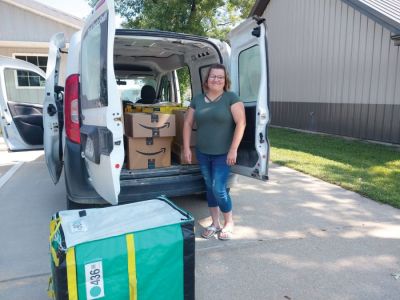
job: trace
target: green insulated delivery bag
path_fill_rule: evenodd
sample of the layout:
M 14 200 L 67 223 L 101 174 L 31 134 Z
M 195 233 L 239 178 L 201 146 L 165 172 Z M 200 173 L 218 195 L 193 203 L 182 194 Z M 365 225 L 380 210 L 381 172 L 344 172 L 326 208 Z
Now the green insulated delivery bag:
M 190 214 L 179 208 L 163 197 L 131 204 L 103 208 L 79 210 L 61 211 L 53 216 L 50 225 L 50 245 L 52 276 L 49 282 L 49 296 L 54 299 L 76 300 L 91 299 L 136 299 L 140 300 L 169 299 L 173 300 L 186 299 L 194 299 L 194 220 Z

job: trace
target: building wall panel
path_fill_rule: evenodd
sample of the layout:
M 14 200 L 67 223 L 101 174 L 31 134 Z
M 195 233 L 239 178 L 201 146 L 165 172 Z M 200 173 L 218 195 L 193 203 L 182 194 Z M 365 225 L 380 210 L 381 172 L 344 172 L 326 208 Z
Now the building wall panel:
M 377 137 L 382 141 L 390 143 L 399 143 L 400 135 L 400 105 L 365 104 L 347 103 L 321 103 L 299 102 L 271 102 L 272 124 L 279 126 L 332 134 L 353 137 L 363 139 L 372 139 L 371 136 Z M 369 121 L 372 116 L 378 115 L 383 118 L 392 116 L 393 120 L 390 129 L 385 131 L 387 123 L 381 123 L 374 126 L 379 134 L 377 135 L 369 130 Z M 351 119 L 343 117 L 345 111 L 353 117 Z M 279 114 L 280 111 L 285 111 L 287 114 Z M 353 126 L 353 124 L 362 124 L 362 126 Z
M 400 106 L 398 105 L 393 108 L 392 118 L 393 118 L 392 124 L 391 135 L 391 140 L 396 140 L 396 141 L 400 140 Z
M 59 32 L 64 32 L 68 40 L 74 32 L 79 30 L 42 16 L 38 15 L 27 10 L 22 9 L 8 3 L 0 1 L 0 40 L 5 41 L 25 41 L 48 42 L 53 34 Z
M 15 47 L 0 47 L 0 55 L 11 57 L 13 57 L 13 54 L 17 53 L 34 54 L 42 54 L 47 55 L 48 53 L 48 48 L 33 48 Z
M 400 134 L 398 108 L 400 104 L 400 80 L 399 47 L 394 46 L 390 38 L 392 33 L 387 29 L 340 0 L 270 0 L 264 15 L 268 27 L 272 120 L 272 124 L 283 126 L 317 131 L 385 142 L 400 143 Z

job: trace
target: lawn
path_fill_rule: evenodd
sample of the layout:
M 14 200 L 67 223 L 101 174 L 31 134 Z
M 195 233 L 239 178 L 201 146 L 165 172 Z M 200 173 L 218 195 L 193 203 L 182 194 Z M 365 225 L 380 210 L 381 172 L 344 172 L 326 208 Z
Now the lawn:
M 400 208 L 400 152 L 399 148 L 355 140 L 351 140 L 324 135 L 304 133 L 280 128 L 270 128 L 269 135 L 271 146 L 271 153 L 270 158 L 272 162 L 306 173 L 330 183 L 339 185 L 346 189 L 354 191 L 371 199 Z

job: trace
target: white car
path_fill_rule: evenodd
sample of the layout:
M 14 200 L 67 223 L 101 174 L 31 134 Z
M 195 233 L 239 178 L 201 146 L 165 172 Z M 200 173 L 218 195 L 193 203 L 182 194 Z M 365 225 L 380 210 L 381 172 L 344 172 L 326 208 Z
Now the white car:
M 268 126 L 270 119 L 269 106 L 267 44 L 266 29 L 263 20 L 247 19 L 229 34 L 231 46 L 224 42 L 210 38 L 171 32 L 129 29 L 115 29 L 114 1 L 100 1 L 86 21 L 83 30 L 73 35 L 68 50 L 66 84 L 58 82 L 61 49 L 65 48 L 64 33 L 58 33 L 51 38 L 46 77 L 46 96 L 44 106 L 44 142 L 46 161 L 53 181 L 57 183 L 64 167 L 68 208 L 74 207 L 78 204 L 115 204 L 149 199 L 162 194 L 169 196 L 187 195 L 206 191 L 198 165 L 185 165 L 174 162 L 169 167 L 132 170 L 126 168 L 123 129 L 122 96 L 117 82 L 137 80 L 133 85 L 136 90 L 127 98 L 137 99 L 137 82 L 149 83 L 155 88 L 157 98 L 172 103 L 181 103 L 189 99 L 180 99 L 180 85 L 177 74 L 183 68 L 190 74 L 191 94 L 195 95 L 202 92 L 202 82 L 208 67 L 215 63 L 223 63 L 230 71 L 232 90 L 238 94 L 245 103 L 247 126 L 243 140 L 239 148 L 237 165 L 232 168 L 232 172 L 263 180 L 268 179 L 268 163 L 269 153 Z M 60 112 L 59 86 L 65 85 L 64 109 Z
M 14 151 L 22 150 L 39 149 L 43 149 L 43 129 L 42 112 L 45 86 L 45 74 L 41 69 L 30 63 L 21 60 L 8 57 L 0 56 L 0 124 L 4 139 L 9 150 Z

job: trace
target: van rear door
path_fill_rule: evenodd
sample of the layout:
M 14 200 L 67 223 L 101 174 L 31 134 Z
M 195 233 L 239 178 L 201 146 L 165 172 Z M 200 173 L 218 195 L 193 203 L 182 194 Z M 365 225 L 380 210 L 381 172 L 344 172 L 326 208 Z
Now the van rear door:
M 117 204 L 120 191 L 120 174 L 124 158 L 123 138 L 122 109 L 118 96 L 116 80 L 114 72 L 113 59 L 115 28 L 115 22 L 114 1 L 99 1 L 86 23 L 82 32 L 80 76 L 81 128 L 81 143 L 82 155 L 85 159 L 91 183 L 97 192 L 107 201 L 112 204 Z
M 231 46 L 230 68 L 232 83 L 232 90 L 237 93 L 244 103 L 246 112 L 246 127 L 244 136 L 238 150 L 237 163 L 232 168 L 232 172 L 262 180 L 268 180 L 268 174 L 269 147 L 268 134 L 268 125 L 270 121 L 269 107 L 268 66 L 267 45 L 266 28 L 263 20 L 247 19 L 231 31 L 229 35 Z
M 63 164 L 62 159 L 63 152 L 62 145 L 63 110 L 63 89 L 59 85 L 59 79 L 61 56 L 61 49 L 65 48 L 65 38 L 63 33 L 58 33 L 53 35 L 50 41 L 46 75 L 45 99 L 43 106 L 43 117 L 44 139 L 45 159 L 51 178 L 55 184 L 58 182 L 61 174 Z

